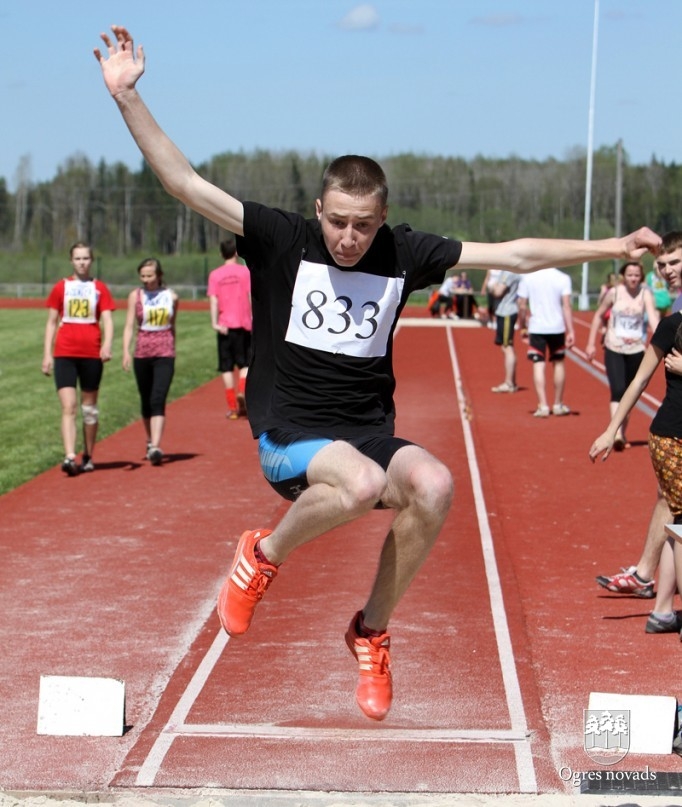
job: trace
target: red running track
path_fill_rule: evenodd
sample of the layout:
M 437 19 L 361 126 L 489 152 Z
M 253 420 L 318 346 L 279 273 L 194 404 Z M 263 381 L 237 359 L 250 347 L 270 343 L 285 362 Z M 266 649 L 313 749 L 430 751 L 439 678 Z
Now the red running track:
M 574 415 L 537 421 L 528 363 L 520 356 L 518 394 L 495 396 L 489 388 L 501 380 L 502 361 L 489 330 L 404 319 L 396 338 L 398 433 L 422 444 L 450 465 L 457 485 L 456 501 L 434 551 L 398 609 L 391 624 L 395 706 L 382 724 L 367 722 L 354 703 L 355 664 L 342 639 L 351 615 L 364 603 L 389 515 L 379 511 L 308 545 L 291 557 L 268 593 L 247 636 L 228 642 L 215 617 L 214 601 L 242 529 L 274 525 L 286 506 L 262 479 L 247 423 L 225 421 L 219 380 L 170 406 L 167 434 L 168 461 L 156 469 L 143 462 L 144 436 L 138 423 L 99 444 L 96 473 L 68 480 L 54 469 L 0 499 L 0 535 L 5 561 L 0 572 L 0 596 L 6 652 L 1 662 L 4 719 L 0 732 L 0 779 L 5 789 L 200 788 L 501 793 L 570 791 L 559 770 L 594 768 L 583 750 L 582 722 L 590 691 L 677 696 L 674 673 L 681 649 L 677 635 L 646 636 L 643 629 L 650 602 L 609 594 L 595 585 L 593 577 L 637 560 L 656 491 L 645 445 L 649 414 L 636 411 L 630 426 L 633 448 L 595 467 L 587 459 L 588 446 L 606 424 L 608 409 L 604 379 L 577 359 L 568 364 L 567 400 Z M 122 738 L 37 736 L 36 730 L 39 675 L 100 675 L 125 680 L 127 731 Z M 626 757 L 622 769 L 680 770 L 678 756 Z M 659 378 L 650 392 L 661 395 Z

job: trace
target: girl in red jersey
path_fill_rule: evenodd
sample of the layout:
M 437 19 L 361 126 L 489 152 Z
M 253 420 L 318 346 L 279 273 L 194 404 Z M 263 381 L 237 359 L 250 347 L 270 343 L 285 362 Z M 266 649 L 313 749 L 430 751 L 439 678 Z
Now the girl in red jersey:
M 75 476 L 81 471 L 89 472 L 95 470 L 92 459 L 97 433 L 99 412 L 97 407 L 98 393 L 103 371 L 103 363 L 111 359 L 113 336 L 113 311 L 115 307 L 110 291 L 102 281 L 89 277 L 94 255 L 91 246 L 78 242 L 70 248 L 70 258 L 74 271 L 73 276 L 58 281 L 52 289 L 46 303 L 48 314 L 45 332 L 42 372 L 49 376 L 53 371 L 61 408 L 61 431 L 65 454 L 61 468 L 69 476 Z M 83 453 L 80 467 L 76 462 L 78 387 L 80 385 L 80 400 L 83 419 Z
M 130 347 L 135 325 L 137 321 L 137 339 L 132 363 L 141 400 L 141 412 L 147 437 L 147 457 L 152 465 L 159 465 L 164 457 L 160 445 L 165 423 L 166 400 L 174 373 L 175 351 L 175 323 L 178 306 L 178 295 L 164 285 L 161 265 L 158 260 L 151 258 L 143 261 L 137 268 L 142 287 L 129 292 L 127 313 L 123 336 L 123 367 L 127 372 L 131 367 Z

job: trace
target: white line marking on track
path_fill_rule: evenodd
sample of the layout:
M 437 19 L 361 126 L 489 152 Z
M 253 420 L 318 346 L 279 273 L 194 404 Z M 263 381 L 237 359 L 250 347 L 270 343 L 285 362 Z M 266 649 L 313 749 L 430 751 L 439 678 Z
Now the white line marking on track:
M 478 522 L 498 651 L 512 730 L 528 737 L 528 729 L 509 630 L 491 533 L 472 433 L 468 418 L 466 397 L 464 391 L 452 331 L 448 329 L 447 338 L 464 435 L 465 445 Z M 537 785 L 530 744 L 525 742 L 514 744 L 520 792 L 537 792 Z
M 529 734 L 510 730 L 415 729 L 345 729 L 312 727 L 279 726 L 275 724 L 190 724 L 174 727 L 169 724 L 168 730 L 177 735 L 245 737 L 297 739 L 317 741 L 325 739 L 342 740 L 417 742 L 448 743 L 477 742 L 515 742 L 528 740 Z
M 220 628 L 206 655 L 200 663 L 172 713 L 166 726 L 159 735 L 138 773 L 136 780 L 136 786 L 153 786 L 156 776 L 173 741 L 174 735 L 166 730 L 171 726 L 182 725 L 209 677 L 229 640 L 228 635 Z
M 404 317 L 399 318 L 399 325 L 418 327 L 460 328 L 473 328 L 482 329 L 481 322 L 475 319 L 461 319 L 457 320 L 434 318 Z

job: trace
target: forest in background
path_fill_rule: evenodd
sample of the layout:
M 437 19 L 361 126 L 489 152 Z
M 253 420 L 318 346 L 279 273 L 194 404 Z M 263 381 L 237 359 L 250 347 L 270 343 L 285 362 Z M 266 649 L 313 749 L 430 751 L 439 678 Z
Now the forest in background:
M 78 153 L 64 161 L 51 182 L 31 183 L 29 157 L 23 158 L 17 172 L 16 192 L 9 192 L 6 180 L 0 177 L 0 282 L 53 280 L 64 273 L 69 246 L 76 241 L 90 242 L 105 265 L 127 267 L 124 282 L 130 282 L 130 265 L 135 256 L 183 257 L 183 261 L 172 260 L 174 266 L 186 266 L 186 276 L 173 275 L 173 283 L 202 284 L 207 266 L 215 264 L 224 231 L 167 195 L 145 162 L 137 172 L 120 163 L 96 165 Z M 563 160 L 490 159 L 480 156 L 472 159 L 404 154 L 379 158 L 389 182 L 389 224 L 407 222 L 414 228 L 469 241 L 501 241 L 524 236 L 582 238 L 584 229 L 586 153 L 578 148 Z M 682 227 L 682 168 L 675 163 L 667 164 L 652 158 L 648 165 L 632 165 L 618 146 L 601 148 L 593 156 L 590 236 L 597 239 L 628 232 L 644 224 L 661 233 Z M 240 199 L 256 201 L 311 216 L 328 156 L 293 152 L 225 152 L 195 167 L 199 174 Z M 606 264 L 590 274 L 590 285 L 596 288 L 610 267 Z M 108 268 L 105 277 L 115 282 Z

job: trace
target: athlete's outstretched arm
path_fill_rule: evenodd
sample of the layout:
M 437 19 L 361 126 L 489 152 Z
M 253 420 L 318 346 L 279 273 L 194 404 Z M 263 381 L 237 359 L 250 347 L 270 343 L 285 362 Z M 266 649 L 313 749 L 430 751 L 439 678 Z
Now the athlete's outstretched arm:
M 543 239 L 523 238 L 506 242 L 489 244 L 472 242 L 463 242 L 458 268 L 474 268 L 478 269 L 503 268 L 519 273 L 529 272 L 544 268 L 568 266 L 589 261 L 608 259 L 637 260 L 648 251 L 658 255 L 662 238 L 646 227 L 642 228 L 626 236 L 597 240 Z
M 136 83 L 143 73 L 145 65 L 143 46 L 134 47 L 132 36 L 125 27 L 115 25 L 111 27 L 113 39 L 103 32 L 100 37 L 106 46 L 106 57 L 99 48 L 94 49 L 94 54 L 101 67 L 105 84 L 118 106 L 123 118 L 140 150 L 167 192 L 197 212 L 229 231 L 243 235 L 243 207 L 241 202 L 200 177 L 186 158 L 159 126 L 136 90 Z
M 590 458 L 593 462 L 602 454 L 602 461 L 607 459 L 610 454 L 614 444 L 616 433 L 638 401 L 663 357 L 663 352 L 659 347 L 650 344 L 646 350 L 636 374 L 623 396 L 605 432 L 595 439 L 589 451 Z

